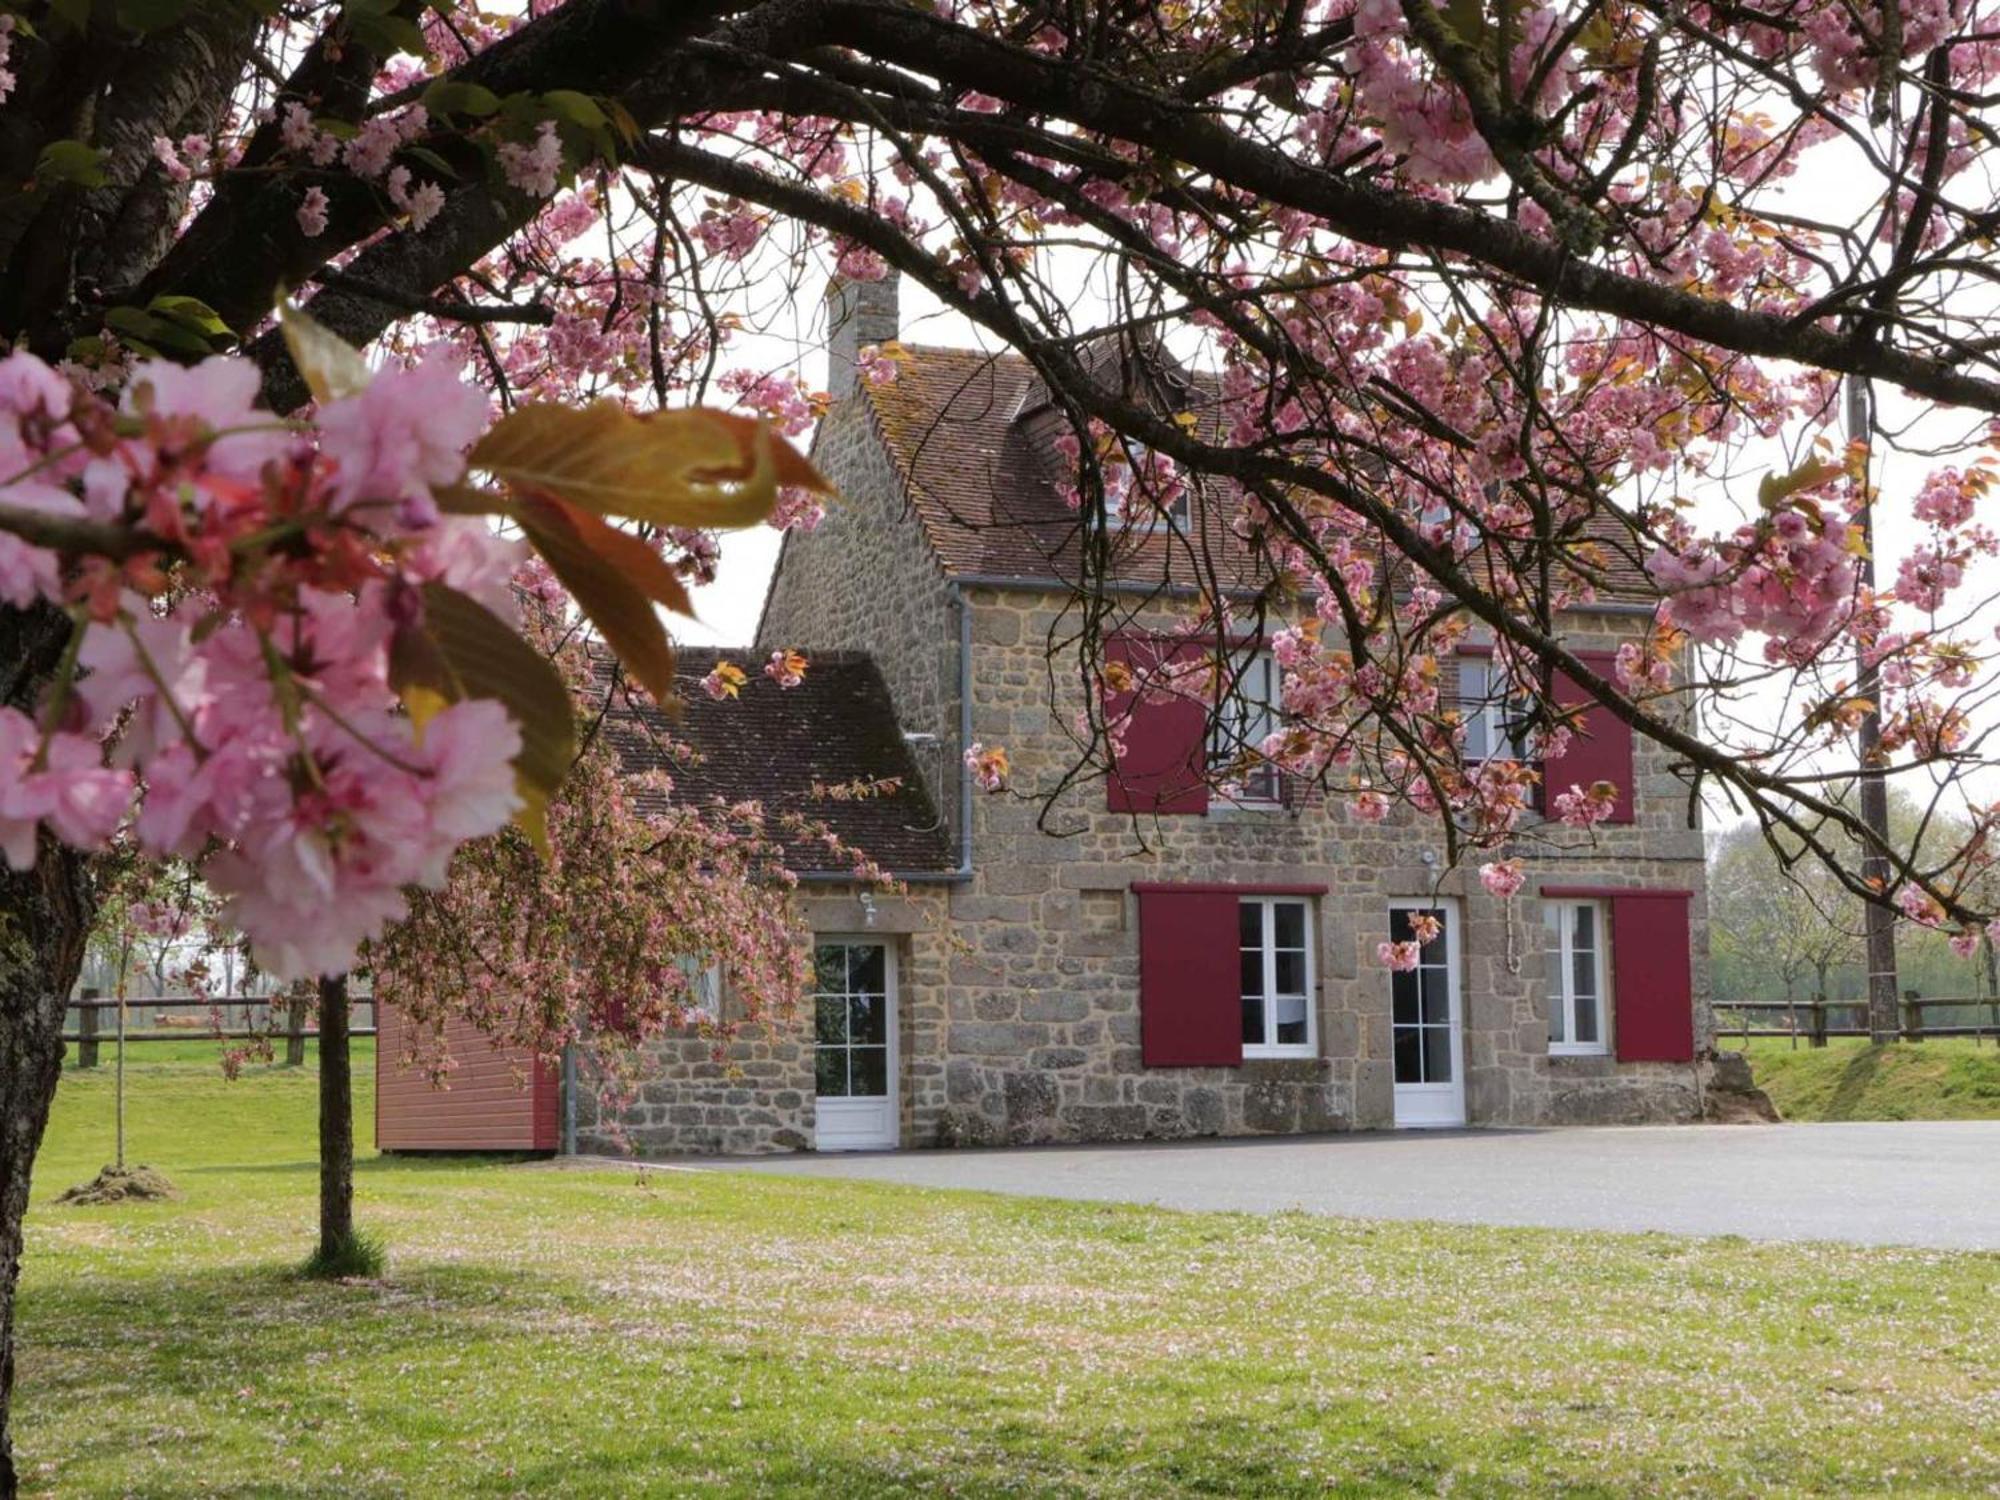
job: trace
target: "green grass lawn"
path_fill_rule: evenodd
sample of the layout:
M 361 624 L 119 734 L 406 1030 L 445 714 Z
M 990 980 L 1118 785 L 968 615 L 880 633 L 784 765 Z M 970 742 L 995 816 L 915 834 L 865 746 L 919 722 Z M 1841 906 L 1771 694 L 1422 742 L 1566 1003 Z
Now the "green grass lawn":
M 38 1176 L 22 1302 L 21 1458 L 31 1486 L 55 1494 L 280 1496 L 745 1494 L 880 1495 L 1577 1495 L 1968 1494 L 2000 1488 L 2000 1256 L 1169 1212 L 795 1179 L 368 1159 L 358 1173 L 361 1221 L 391 1243 L 389 1274 L 374 1284 L 306 1285 L 286 1273 L 310 1246 L 314 1208 L 312 1074 L 266 1070 L 227 1085 L 197 1061 L 141 1065 L 130 1074 L 132 1156 L 167 1171 L 185 1193 L 179 1202 L 77 1210 L 49 1200 L 108 1153 L 109 1076 L 66 1079 Z
M 1835 1038 L 1823 1050 L 1800 1044 L 1795 1050 L 1787 1039 L 1755 1038 L 1748 1047 L 1755 1077 L 1787 1120 L 2000 1119 L 2000 1045 L 1954 1038 L 1873 1047 L 1861 1039 Z M 1741 1048 L 1740 1038 L 1733 1045 L 1725 1035 L 1721 1045 Z

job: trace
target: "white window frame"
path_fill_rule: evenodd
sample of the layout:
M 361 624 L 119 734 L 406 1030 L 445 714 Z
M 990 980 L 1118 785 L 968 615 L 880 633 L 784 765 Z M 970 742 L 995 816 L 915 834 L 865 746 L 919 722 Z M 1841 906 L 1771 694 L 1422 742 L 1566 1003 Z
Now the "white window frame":
M 1464 721 L 1464 753 L 1467 763 L 1478 764 L 1490 759 L 1510 759 L 1526 763 L 1531 759 L 1522 734 L 1508 735 L 1505 722 L 1510 708 L 1521 706 L 1519 700 L 1495 695 L 1493 662 L 1490 654 L 1465 652 L 1457 656 L 1458 686 L 1457 703 Z M 1468 677 L 1476 673 L 1476 685 Z
M 1239 761 L 1249 752 L 1258 752 L 1260 757 L 1250 768 L 1241 791 L 1227 799 L 1232 805 L 1250 808 L 1275 808 L 1283 806 L 1282 770 L 1261 756 L 1261 743 L 1280 728 L 1282 721 L 1282 679 L 1272 651 L 1252 648 L 1233 653 L 1227 663 L 1228 682 L 1206 749 L 1207 766 L 1211 772 Z M 1253 701 L 1243 690 L 1254 671 L 1262 674 L 1265 698 Z
M 1306 1038 L 1300 1043 L 1263 1042 L 1243 1044 L 1243 1056 L 1247 1059 L 1274 1058 L 1312 1058 L 1318 1056 L 1317 1010 L 1316 925 L 1313 899 L 1305 896 L 1261 895 L 1239 897 L 1239 908 L 1258 908 L 1261 913 L 1261 979 L 1265 1037 L 1275 1036 L 1277 1027 L 1276 1002 L 1283 997 L 1276 993 L 1277 945 L 1275 941 L 1276 909 L 1283 904 L 1301 907 L 1303 915 L 1304 991 Z M 1250 951 L 1242 947 L 1239 935 L 1238 953 Z
M 1544 900 L 1543 907 L 1544 992 L 1549 1010 L 1551 1056 L 1600 1056 L 1608 1054 L 1611 1011 L 1606 954 L 1609 931 L 1607 910 L 1601 900 Z M 1574 966 L 1576 911 L 1587 906 L 1594 914 L 1593 978 L 1597 1011 L 1597 1040 L 1576 1042 Z M 1554 948 L 1548 942 L 1551 914 L 1556 917 Z M 1565 1040 L 1554 1040 L 1555 1025 L 1559 1019 Z

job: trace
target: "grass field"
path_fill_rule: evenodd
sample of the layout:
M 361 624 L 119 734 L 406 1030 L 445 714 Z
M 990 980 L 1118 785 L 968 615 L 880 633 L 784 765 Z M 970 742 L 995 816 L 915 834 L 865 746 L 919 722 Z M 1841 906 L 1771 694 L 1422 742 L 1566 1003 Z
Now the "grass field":
M 1975 1045 L 1971 1039 L 1944 1039 L 1874 1048 L 1861 1039 L 1832 1038 L 1826 1048 L 1792 1047 L 1787 1039 L 1755 1038 L 1749 1048 L 1755 1078 L 1788 1120 L 2000 1119 L 2000 1048 L 1989 1041 Z
M 104 1210 L 55 1207 L 53 1193 L 92 1174 L 109 1151 L 109 1075 L 66 1079 L 38 1175 L 22 1304 L 21 1461 L 38 1493 L 163 1496 L 621 1495 L 1578 1495 L 1973 1494 L 2000 1488 L 2000 1257 L 1171 1212 L 792 1179 L 369 1159 L 358 1172 L 361 1220 L 391 1243 L 389 1273 L 371 1284 L 303 1285 L 287 1273 L 309 1245 L 313 1222 L 312 1073 L 256 1070 L 234 1085 L 191 1060 L 138 1065 L 130 1075 L 132 1154 L 174 1177 L 181 1200 Z

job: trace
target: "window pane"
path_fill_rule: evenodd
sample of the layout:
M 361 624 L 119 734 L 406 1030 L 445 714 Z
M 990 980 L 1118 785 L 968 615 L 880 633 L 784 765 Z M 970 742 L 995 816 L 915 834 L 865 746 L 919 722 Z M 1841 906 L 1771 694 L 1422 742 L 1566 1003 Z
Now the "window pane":
M 1600 1039 L 1597 1001 L 1594 997 L 1578 996 L 1575 1002 L 1576 1035 L 1574 1040 L 1579 1043 L 1597 1043 Z
M 884 994 L 886 983 L 886 949 L 879 944 L 854 944 L 849 949 L 849 978 L 853 991 L 875 994 Z
M 1425 1082 L 1450 1082 L 1453 1076 L 1450 1045 L 1451 1035 L 1449 1027 L 1423 1027 Z
M 1596 932 L 1597 910 L 1594 905 L 1586 903 L 1574 907 L 1573 943 L 1580 949 L 1594 951 L 1597 945 Z
M 816 1040 L 822 1045 L 838 1046 L 846 1042 L 846 1024 L 847 1004 L 844 996 L 822 996 L 816 999 Z
M 1303 948 L 1305 944 L 1305 908 L 1302 903 L 1287 902 L 1278 904 L 1274 907 L 1276 943 L 1280 948 Z
M 1260 948 L 1262 944 L 1263 907 L 1257 902 L 1241 902 L 1239 906 L 1239 941 L 1243 948 Z
M 1548 997 L 1549 1029 L 1550 1043 L 1561 1044 L 1568 1041 L 1563 999 L 1560 994 L 1552 990 Z
M 1421 1030 L 1417 1028 L 1398 1028 L 1394 1034 L 1394 1082 L 1399 1083 L 1418 1083 L 1424 1081 L 1422 1074 Z
M 1407 941 L 1412 938 L 1410 919 L 1413 914 L 1410 909 L 1398 907 L 1391 909 L 1389 923 L 1391 941 L 1399 942 Z
M 1265 1044 L 1264 1024 L 1264 1002 L 1260 996 L 1246 996 L 1242 1003 L 1242 1041 L 1247 1046 L 1256 1046 Z
M 1279 999 L 1273 1003 L 1277 1019 L 1276 1042 L 1287 1045 L 1302 1045 L 1308 1040 L 1307 1001 L 1303 995 Z
M 1561 945 L 1561 921 L 1564 908 L 1557 903 L 1546 901 L 1542 902 L 1542 915 L 1544 928 L 1545 948 L 1550 951 L 1556 951 Z
M 1583 948 L 1572 952 L 1572 994 L 1578 997 L 1594 997 L 1596 993 L 1595 959 L 1593 953 Z
M 1276 992 L 1281 995 L 1302 995 L 1306 988 L 1306 959 L 1303 950 L 1280 950 L 1275 955 L 1275 972 Z
M 1240 993 L 1244 998 L 1261 997 L 1263 990 L 1263 960 L 1261 952 L 1247 949 L 1240 954 Z
M 819 991 L 840 993 L 846 990 L 846 969 L 847 959 L 845 946 L 838 944 L 821 944 L 815 948 L 815 986 Z
M 887 1067 L 885 1047 L 856 1047 L 851 1051 L 852 1073 L 850 1093 L 855 1096 L 883 1096 L 887 1094 Z
M 1396 971 L 1391 974 L 1392 997 L 1392 1023 L 1398 1026 L 1413 1025 L 1420 1020 L 1419 1008 L 1420 982 L 1417 973 L 1410 971 Z
M 850 1001 L 851 1028 L 850 1039 L 857 1044 L 882 1045 L 886 1043 L 886 998 L 881 996 L 866 996 L 856 995 Z
M 1447 1025 L 1450 1019 L 1449 1000 L 1449 975 L 1444 969 L 1427 967 L 1418 971 L 1421 981 L 1423 1020 L 1428 1025 Z
M 816 1054 L 816 1092 L 821 1097 L 844 1097 L 847 1093 L 847 1050 L 839 1047 L 820 1047 Z

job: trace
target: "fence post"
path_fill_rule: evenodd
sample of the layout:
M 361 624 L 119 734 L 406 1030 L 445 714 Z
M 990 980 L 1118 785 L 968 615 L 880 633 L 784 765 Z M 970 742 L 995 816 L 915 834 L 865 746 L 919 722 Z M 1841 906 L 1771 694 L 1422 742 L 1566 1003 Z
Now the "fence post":
M 95 1068 L 99 1062 L 99 1047 L 95 1038 L 98 1028 L 98 1009 L 95 1003 L 101 994 L 97 988 L 89 987 L 82 990 L 78 1029 L 79 1039 L 76 1066 L 80 1068 Z
M 1922 1025 L 1922 1007 L 1916 1003 L 1921 997 L 1919 991 L 1912 989 L 1903 991 L 1901 1010 L 1901 1034 L 1903 1041 L 1921 1041 Z
M 295 985 L 288 996 L 287 1035 L 285 1065 L 291 1067 L 302 1067 L 304 1060 L 304 1031 L 308 1002 L 303 993 L 302 987 Z
M 1824 996 L 1817 994 L 1812 999 L 1809 1009 L 1811 1030 L 1810 1045 L 1814 1048 L 1824 1048 L 1827 1044 L 1827 1004 Z

